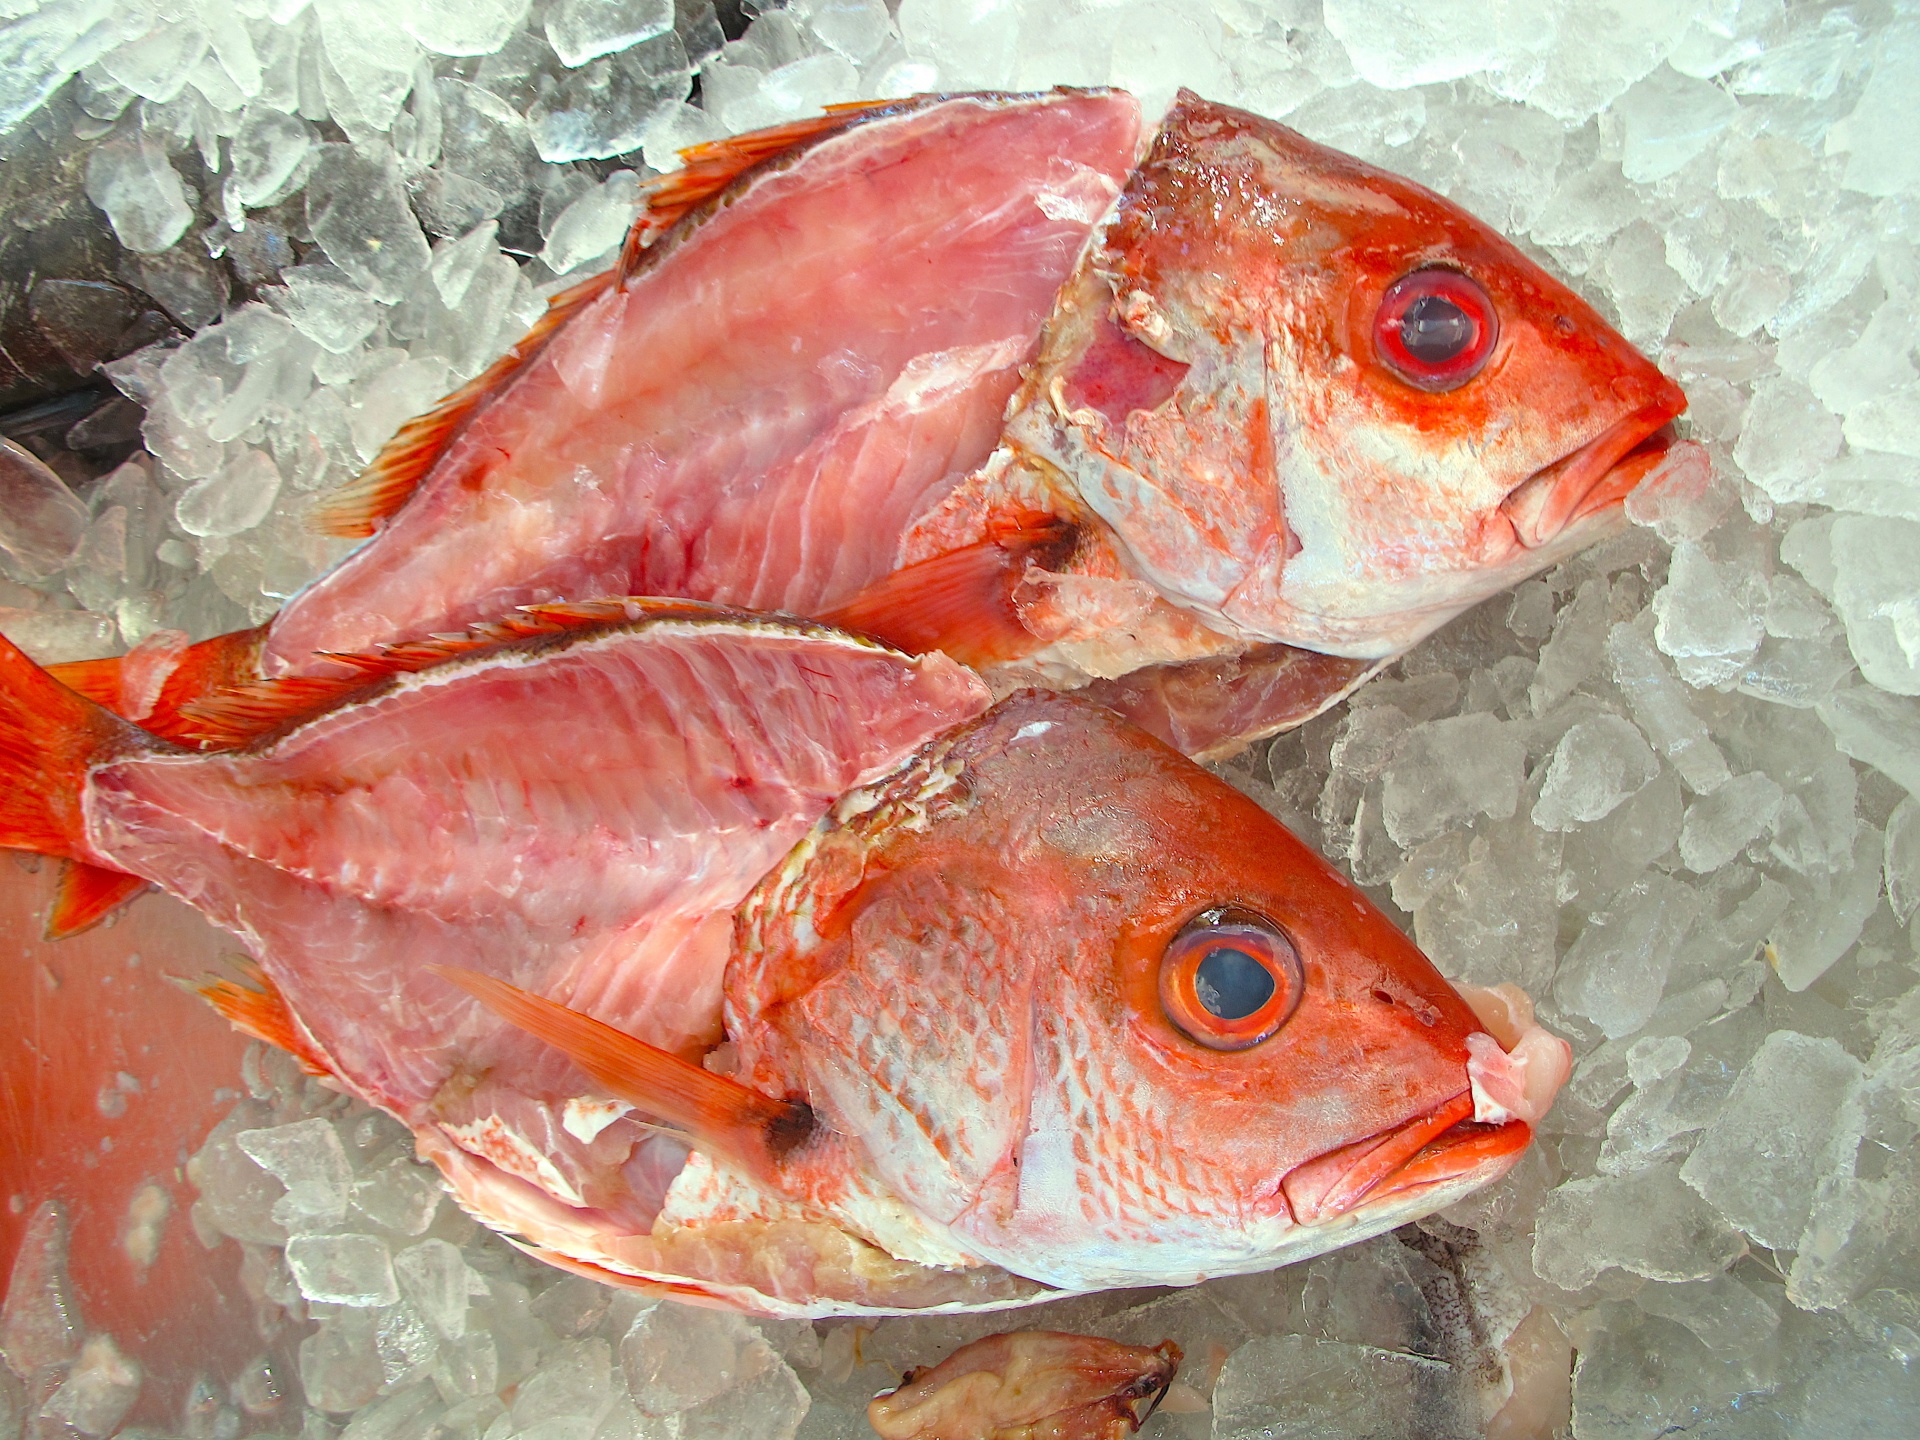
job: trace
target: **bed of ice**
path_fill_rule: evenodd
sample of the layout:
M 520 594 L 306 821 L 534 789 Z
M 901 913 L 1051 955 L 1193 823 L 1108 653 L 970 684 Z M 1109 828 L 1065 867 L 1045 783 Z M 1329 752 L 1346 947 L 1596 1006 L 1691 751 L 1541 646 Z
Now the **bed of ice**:
M 1716 470 L 1709 487 L 1636 495 L 1628 533 L 1462 618 L 1334 713 L 1223 768 L 1391 907 L 1449 974 L 1524 985 L 1580 1056 L 1573 1081 L 1518 1174 L 1445 1218 L 1285 1272 L 1176 1292 L 1067 1302 L 1032 1321 L 1186 1346 L 1189 1364 L 1154 1434 L 1213 1437 L 1479 1435 L 1513 1375 L 1525 1393 L 1487 1433 L 1543 1436 L 1570 1422 L 1575 1436 L 1892 1436 L 1920 1420 L 1920 1000 L 1912 919 L 1920 893 L 1920 203 L 1920 4 L 1741 0 L 1309 0 L 810 0 L 719 18 L 698 0 L 0 0 L 0 157 L 56 121 L 89 149 L 85 180 L 149 293 L 198 332 L 109 364 L 112 381 L 146 408 L 145 451 L 98 480 L 13 465 L 0 478 L 0 628 L 45 662 L 113 652 L 173 629 L 198 637 L 261 619 L 341 552 L 304 526 L 315 496 L 356 473 L 397 424 L 479 369 L 533 320 L 548 293 L 608 263 L 641 179 L 687 144 L 859 97 L 948 88 L 1114 82 L 1162 104 L 1178 83 L 1271 115 L 1450 194 L 1537 251 L 1685 384 Z M 283 1338 L 266 1366 L 198 1395 L 181 1433 L 521 1440 L 856 1436 L 872 1389 L 1005 1320 L 775 1325 L 640 1300 L 538 1267 L 442 1202 L 396 1127 L 264 1059 L 195 1162 L 195 1228 Z M 28 1433 L 111 1434 L 141 1379 L 104 1334 L 92 1339 Z

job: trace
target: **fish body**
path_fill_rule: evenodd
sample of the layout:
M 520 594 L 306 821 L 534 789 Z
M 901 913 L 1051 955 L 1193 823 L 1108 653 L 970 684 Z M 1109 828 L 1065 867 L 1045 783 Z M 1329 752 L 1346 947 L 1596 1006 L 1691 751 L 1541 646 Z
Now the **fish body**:
M 328 524 L 370 542 L 297 596 L 265 627 L 174 654 L 139 686 L 149 727 L 200 743 L 191 703 L 234 678 L 336 674 L 327 657 L 481 622 L 520 604 L 659 593 L 815 616 L 976 663 L 997 691 L 1106 682 L 1101 698 L 1193 754 L 1218 754 L 1311 716 L 1454 613 L 1604 534 L 1650 466 L 1699 460 L 1658 440 L 1684 397 L 1582 302 L 1487 227 L 1423 188 L 1310 142 L 1281 125 L 1183 93 L 1152 137 L 1124 92 L 935 97 L 852 109 L 691 152 L 687 171 L 658 181 L 620 267 L 555 298 L 550 316 L 493 370 L 404 428 L 364 477 L 325 505 Z M 91 662 L 62 675 L 110 706 L 126 689 L 114 667 Z
M 1004 1307 L 1064 1293 L 1262 1269 L 1395 1226 L 1505 1172 L 1565 1073 L 1565 1046 L 1508 1014 L 1479 1015 L 1362 895 L 1243 795 L 1087 700 L 1028 690 L 996 703 L 974 674 L 939 654 L 915 658 L 828 628 L 675 601 L 613 601 L 532 612 L 475 634 L 362 659 L 360 676 L 300 694 L 269 686 L 229 700 L 256 739 L 213 754 L 173 747 L 63 689 L 9 647 L 0 648 L 0 842 L 127 873 L 172 892 L 239 936 L 260 965 L 260 987 L 210 986 L 225 1013 L 403 1121 L 469 1210 L 558 1264 L 618 1282 L 789 1316 Z

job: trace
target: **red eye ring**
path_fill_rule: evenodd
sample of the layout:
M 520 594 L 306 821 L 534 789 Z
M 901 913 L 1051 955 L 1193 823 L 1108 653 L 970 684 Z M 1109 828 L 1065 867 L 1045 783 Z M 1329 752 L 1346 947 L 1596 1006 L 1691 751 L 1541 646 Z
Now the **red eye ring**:
M 1215 909 L 1194 917 L 1168 945 L 1160 967 L 1159 988 L 1162 1006 L 1169 1020 L 1187 1037 L 1210 1049 L 1232 1051 L 1251 1048 L 1272 1036 L 1296 1010 L 1304 991 L 1304 973 L 1293 943 L 1277 926 L 1259 916 L 1241 910 Z
M 1374 343 L 1380 361 L 1411 386 L 1434 393 L 1452 390 L 1472 379 L 1485 365 L 1498 339 L 1498 316 L 1490 298 L 1478 283 L 1458 271 L 1434 268 L 1413 271 L 1390 286 L 1382 298 L 1374 323 Z

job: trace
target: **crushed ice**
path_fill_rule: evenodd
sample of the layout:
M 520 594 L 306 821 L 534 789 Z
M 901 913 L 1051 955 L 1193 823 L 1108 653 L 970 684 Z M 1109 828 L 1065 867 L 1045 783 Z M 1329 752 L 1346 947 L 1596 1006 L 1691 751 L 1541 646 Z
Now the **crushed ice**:
M 110 364 L 112 380 L 146 407 L 145 451 L 85 492 L 13 447 L 0 454 L 0 629 L 49 662 L 258 622 L 340 553 L 304 525 L 315 496 L 356 473 L 396 425 L 478 371 L 537 316 L 545 295 L 608 261 L 642 179 L 683 145 L 857 98 L 943 88 L 1120 82 L 1161 104 L 1179 82 L 1271 115 L 1444 191 L 1540 251 L 1685 384 L 1714 466 L 1634 496 L 1628 533 L 1461 619 L 1340 710 L 1224 768 L 1400 914 L 1443 969 L 1474 984 L 1520 983 L 1576 1050 L 1575 1078 L 1516 1177 L 1436 1220 L 1276 1275 L 1055 1305 L 1033 1322 L 1186 1346 L 1188 1404 L 1151 1422 L 1157 1435 L 1475 1433 L 1503 1405 L 1573 1413 L 1574 1434 L 1897 1434 L 1920 1402 L 1920 998 L 1912 927 L 1920 880 L 1920 17 L 1902 0 L 1839 7 L 1763 0 L 1619 0 L 1541 8 L 1522 25 L 1485 0 L 1227 0 L 1060 6 L 1041 0 L 790 0 L 728 42 L 708 0 L 10 0 L 0 23 L 0 135 L 57 117 L 90 147 L 85 186 L 130 254 L 127 273 L 200 333 Z M 251 1424 L 374 1437 L 857 1436 L 868 1393 L 1004 1319 L 791 1325 L 656 1307 L 524 1260 L 447 1205 L 396 1127 L 269 1065 L 194 1160 L 201 1238 L 241 1245 L 246 1291 L 305 1336 L 202 1400 L 207 1435 Z M 37 1216 L 0 1321 L 0 1352 L 44 1379 L 39 1413 L 85 1434 L 110 1434 L 142 1384 L 137 1358 L 67 1323 L 58 1214 Z M 207 257 L 225 256 L 253 291 L 232 299 Z

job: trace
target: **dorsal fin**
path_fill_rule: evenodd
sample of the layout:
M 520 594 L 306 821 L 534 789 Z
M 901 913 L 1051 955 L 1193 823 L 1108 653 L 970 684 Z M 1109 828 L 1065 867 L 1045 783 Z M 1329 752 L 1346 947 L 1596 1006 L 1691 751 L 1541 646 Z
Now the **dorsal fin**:
M 256 963 L 236 962 L 243 975 L 240 980 L 210 978 L 190 986 L 239 1031 L 290 1053 L 309 1075 L 332 1076 L 332 1067 L 303 1034 L 277 986 Z
M 736 612 L 694 601 L 635 597 L 525 607 L 502 620 L 477 624 L 464 631 L 391 644 L 367 653 L 322 652 L 323 658 L 351 672 L 333 676 L 295 676 L 264 679 L 227 686 L 181 707 L 177 733 L 199 744 L 224 748 L 247 744 L 294 721 L 320 713 L 399 674 L 413 673 L 440 663 L 506 643 L 632 622 L 644 618 L 729 615 Z
M 313 525 L 322 533 L 347 538 L 366 538 L 406 502 L 461 428 L 493 393 L 508 383 L 517 371 L 532 360 L 567 321 L 613 286 L 614 274 L 607 271 L 550 297 L 546 311 L 523 338 L 480 374 L 438 402 L 433 408 L 403 425 L 359 476 L 333 493 L 313 511 Z
M 628 232 L 617 267 L 552 296 L 547 311 L 521 340 L 479 375 L 400 428 L 365 471 L 314 509 L 313 523 L 322 533 L 345 538 L 367 538 L 405 503 L 444 452 L 454 436 L 491 395 L 506 385 L 575 314 L 632 274 L 651 241 L 754 166 L 815 139 L 860 122 L 878 112 L 927 102 L 890 100 L 835 104 L 822 115 L 695 146 L 684 152 L 685 168 L 660 178 L 643 191 L 641 211 Z
M 722 192 L 742 175 L 767 160 L 872 117 L 876 112 L 895 110 L 925 101 L 880 100 L 849 102 L 827 107 L 823 114 L 696 145 L 679 151 L 684 166 L 649 183 L 643 191 L 643 209 L 628 233 L 617 272 L 623 282 L 635 272 L 641 255 L 654 239 L 700 205 Z

